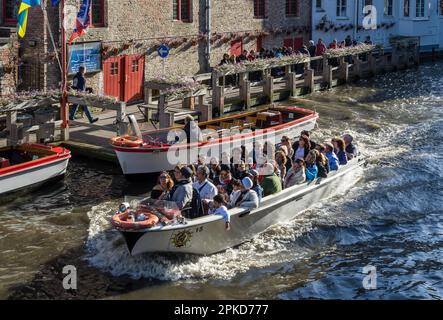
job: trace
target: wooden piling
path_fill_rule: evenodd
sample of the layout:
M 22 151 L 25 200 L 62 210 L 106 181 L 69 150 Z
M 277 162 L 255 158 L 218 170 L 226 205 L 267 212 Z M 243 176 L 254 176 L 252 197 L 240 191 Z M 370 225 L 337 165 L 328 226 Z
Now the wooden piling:
M 296 74 L 294 72 L 290 72 L 288 75 L 288 88 L 290 92 L 290 97 L 292 98 L 296 96 L 297 94 L 296 90 L 297 88 L 296 86 L 297 78 Z
M 315 84 L 314 74 L 314 70 L 312 69 L 305 69 L 304 76 L 305 85 L 311 93 L 314 92 Z
M 274 92 L 274 78 L 270 75 L 268 75 L 265 79 L 265 85 L 264 92 L 268 99 L 268 102 L 272 104 L 274 101 L 274 96 L 273 98 Z

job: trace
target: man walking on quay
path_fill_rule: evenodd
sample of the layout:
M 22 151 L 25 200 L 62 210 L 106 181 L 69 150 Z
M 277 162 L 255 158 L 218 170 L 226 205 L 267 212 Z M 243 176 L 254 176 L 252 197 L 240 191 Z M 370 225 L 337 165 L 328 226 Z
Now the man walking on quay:
M 80 65 L 79 70 L 73 79 L 73 84 L 72 88 L 77 91 L 80 92 L 85 92 L 86 90 L 86 80 L 84 76 L 85 72 L 85 67 Z M 82 107 L 90 123 L 94 123 L 98 121 L 100 119 L 96 118 L 93 118 L 91 113 L 89 109 L 86 105 L 83 105 Z M 77 111 L 79 105 L 75 104 L 77 105 L 73 105 L 70 114 L 70 119 L 71 121 L 75 120 L 75 115 Z

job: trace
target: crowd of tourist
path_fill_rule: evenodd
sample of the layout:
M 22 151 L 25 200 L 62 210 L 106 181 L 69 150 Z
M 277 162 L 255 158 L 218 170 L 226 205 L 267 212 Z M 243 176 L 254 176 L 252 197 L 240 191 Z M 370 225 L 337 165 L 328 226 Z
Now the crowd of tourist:
M 292 141 L 289 136 L 283 136 L 280 143 L 276 147 L 272 144 L 256 145 L 254 151 L 255 159 L 246 158 L 245 148 L 234 148 L 230 154 L 223 153 L 220 160 L 214 157 L 208 161 L 200 156 L 194 165 L 177 165 L 172 174 L 163 171 L 159 176 L 157 184 L 152 191 L 150 198 L 171 201 L 175 203 L 185 217 L 194 218 L 208 214 L 223 215 L 226 229 L 230 229 L 230 220 L 229 209 L 237 207 L 247 209 L 253 209 L 258 208 L 263 198 L 280 192 L 285 189 L 321 178 L 326 178 L 331 171 L 337 170 L 358 154 L 352 135 L 346 134 L 342 137 L 337 137 L 326 143 L 317 143 L 312 140 L 308 131 L 303 131 L 296 141 Z
M 310 56 L 310 57 L 323 56 L 328 49 L 335 49 L 356 46 L 362 44 L 348 35 L 342 42 L 335 39 L 328 45 L 320 38 L 316 43 L 312 40 L 297 49 L 293 49 L 292 47 L 274 47 L 270 49 L 261 48 L 257 53 L 254 49 L 249 51 L 245 50 L 239 55 L 228 54 L 224 54 L 222 59 L 219 64 L 220 65 L 242 63 L 246 61 L 252 61 L 260 59 L 280 58 L 286 56 L 290 56 L 294 54 L 302 54 Z M 238 85 L 238 77 L 234 75 L 228 75 L 226 78 L 226 85 Z M 275 68 L 271 70 L 271 76 L 282 76 L 284 73 L 284 68 Z M 262 80 L 261 73 L 257 72 L 250 73 L 250 80 L 258 81 Z M 320 72 L 323 64 L 316 61 L 311 61 L 311 68 Z M 292 66 L 292 71 L 299 73 L 303 73 L 303 68 L 300 64 L 296 66 Z M 370 36 L 367 36 L 363 44 L 372 44 Z M 332 59 L 331 64 L 336 66 L 338 63 L 338 59 Z M 352 63 L 352 57 L 346 57 L 347 62 Z
M 294 49 L 291 47 L 274 47 L 270 49 L 261 48 L 258 52 L 254 50 L 249 51 L 245 50 L 238 56 L 234 55 L 224 54 L 222 59 L 219 64 L 219 65 L 240 63 L 246 61 L 253 61 L 257 59 L 280 58 L 284 56 L 289 56 L 295 54 L 304 54 L 312 57 L 321 56 L 325 53 L 327 49 L 335 49 L 356 46 L 360 44 L 357 40 L 353 40 L 349 34 L 342 42 L 335 39 L 328 45 L 320 38 L 316 43 L 311 39 L 308 44 L 302 45 L 302 47 L 298 49 Z M 370 36 L 367 36 L 363 44 L 372 44 Z

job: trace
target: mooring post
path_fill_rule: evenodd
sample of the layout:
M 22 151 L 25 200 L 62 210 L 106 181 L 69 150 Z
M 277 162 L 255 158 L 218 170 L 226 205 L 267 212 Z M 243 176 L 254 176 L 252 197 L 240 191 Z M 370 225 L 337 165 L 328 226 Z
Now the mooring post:
M 342 57 L 340 60 L 339 72 L 340 76 L 340 81 L 344 82 L 342 83 L 347 83 L 349 79 L 349 63 L 345 61 L 346 60 Z
M 240 73 L 240 81 L 239 83 L 240 87 L 239 89 L 240 97 L 246 109 L 249 109 L 251 105 L 251 100 L 250 93 L 251 95 L 250 87 L 250 83 L 249 79 L 248 74 L 247 72 L 243 73 Z
M 358 55 L 354 55 L 356 56 L 353 56 L 354 65 L 354 69 L 353 76 L 361 78 L 361 60 L 360 60 Z
M 268 98 L 268 102 L 272 104 L 274 101 L 274 96 L 273 98 L 274 92 L 274 78 L 270 75 L 269 74 L 266 78 L 265 85 L 265 94 Z
M 117 104 L 117 113 L 116 117 L 117 129 L 117 135 L 122 136 L 122 135 L 126 135 L 128 130 L 128 125 L 126 122 L 126 104 L 125 102 L 121 102 Z
M 290 90 L 290 97 L 295 97 L 297 94 L 296 89 L 297 91 L 296 85 L 297 77 L 295 72 L 290 72 L 288 75 L 288 81 L 287 81 L 289 92 Z
M 324 81 L 327 85 L 329 89 L 330 88 L 332 87 L 333 80 L 332 82 L 333 74 L 333 66 L 328 64 L 325 68 L 323 73 Z
M 171 127 L 174 122 L 174 116 L 173 114 L 166 111 L 168 104 L 165 94 L 161 94 L 159 99 L 158 106 L 158 117 L 160 125 L 160 128 L 166 128 Z
M 150 88 L 145 88 L 145 103 L 150 104 L 154 103 L 153 102 L 153 90 Z
M 8 134 L 7 145 L 10 146 L 15 144 L 13 140 L 14 140 L 13 137 L 17 137 L 17 125 L 16 127 L 17 121 L 17 111 L 8 111 L 6 117 L 6 123 Z
M 305 86 L 308 87 L 309 92 L 313 93 L 315 89 L 315 85 L 314 70 L 312 69 L 306 69 L 304 74 Z
M 376 59 L 373 54 L 370 53 L 369 56 L 369 63 L 371 72 L 374 77 L 377 73 L 377 68 Z
M 224 86 L 220 85 L 219 80 L 221 76 L 221 75 L 214 71 L 212 75 L 212 104 L 213 108 L 215 108 L 219 110 L 219 114 L 222 115 L 224 114 Z

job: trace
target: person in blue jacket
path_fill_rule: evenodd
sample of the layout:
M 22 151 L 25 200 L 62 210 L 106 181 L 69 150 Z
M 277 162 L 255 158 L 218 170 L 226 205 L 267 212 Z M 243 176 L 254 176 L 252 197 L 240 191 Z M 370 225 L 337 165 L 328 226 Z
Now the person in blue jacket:
M 338 170 L 339 166 L 339 160 L 337 156 L 334 152 L 334 148 L 332 144 L 330 143 L 325 143 L 325 155 L 327 158 L 329 162 L 329 166 L 331 171 L 333 171 Z
M 316 155 L 314 150 L 311 150 L 308 154 L 306 158 L 306 179 L 308 182 L 312 181 L 316 179 L 318 175 L 318 168 L 316 164 Z
M 73 79 L 73 84 L 72 88 L 77 91 L 80 92 L 85 92 L 87 91 L 86 86 L 86 78 L 84 77 L 85 71 L 85 67 L 80 65 L 79 70 Z M 93 118 L 91 113 L 89 109 L 85 104 L 84 106 L 82 106 L 85 113 L 90 123 L 94 123 L 98 121 L 98 118 Z M 78 106 L 77 104 L 72 106 L 72 108 L 70 112 L 70 117 L 69 117 L 71 121 L 75 120 L 75 115 L 77 111 L 79 104 Z

